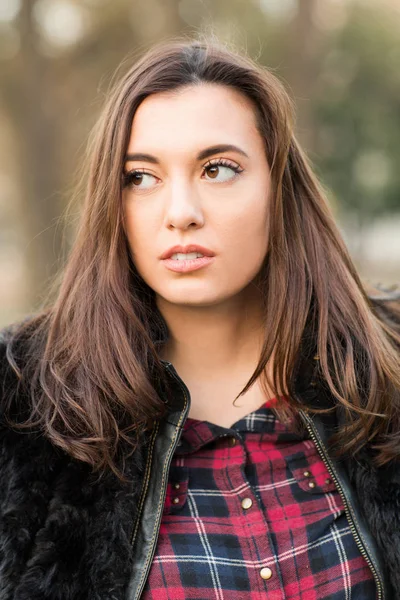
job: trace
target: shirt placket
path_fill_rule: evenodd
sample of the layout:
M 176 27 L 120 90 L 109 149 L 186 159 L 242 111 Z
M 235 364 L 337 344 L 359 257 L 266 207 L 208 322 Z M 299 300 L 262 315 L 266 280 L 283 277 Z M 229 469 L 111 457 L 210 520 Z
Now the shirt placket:
M 227 490 L 238 490 L 234 500 L 232 519 L 237 528 L 236 532 L 239 538 L 245 540 L 243 547 L 244 558 L 248 574 L 251 589 L 260 593 L 260 600 L 267 597 L 276 600 L 285 600 L 282 576 L 276 553 L 274 548 L 270 529 L 257 495 L 246 474 L 247 454 L 242 436 L 236 431 L 229 439 L 226 449 L 227 454 L 225 476 Z

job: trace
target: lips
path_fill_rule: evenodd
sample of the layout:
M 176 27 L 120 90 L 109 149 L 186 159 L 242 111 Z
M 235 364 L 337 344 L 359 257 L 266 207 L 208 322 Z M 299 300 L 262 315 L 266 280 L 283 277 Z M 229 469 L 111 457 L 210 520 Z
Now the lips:
M 210 265 L 215 261 L 215 257 L 203 256 L 193 259 L 189 259 L 177 260 L 170 258 L 164 259 L 162 263 L 168 270 L 183 274 L 199 270 L 204 268 Z
M 208 249 L 202 246 L 194 244 L 183 246 L 178 245 L 170 248 L 161 255 L 160 259 L 166 259 L 170 258 L 173 254 L 178 253 L 182 253 L 187 254 L 193 252 L 197 252 L 201 254 L 206 257 L 210 257 L 215 256 L 215 253 Z

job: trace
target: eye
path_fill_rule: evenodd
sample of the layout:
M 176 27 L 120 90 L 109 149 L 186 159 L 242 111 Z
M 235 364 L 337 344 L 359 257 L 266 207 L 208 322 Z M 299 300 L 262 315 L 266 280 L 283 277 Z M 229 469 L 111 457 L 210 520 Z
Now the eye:
M 127 187 L 141 189 L 141 190 L 148 189 L 153 185 L 156 178 L 155 176 L 148 173 L 143 170 L 133 170 L 128 172 L 123 175 L 123 188 Z
M 223 159 L 217 159 L 205 165 L 204 170 L 208 176 L 207 181 L 215 181 L 219 183 L 227 182 L 232 180 L 243 171 L 239 166 Z

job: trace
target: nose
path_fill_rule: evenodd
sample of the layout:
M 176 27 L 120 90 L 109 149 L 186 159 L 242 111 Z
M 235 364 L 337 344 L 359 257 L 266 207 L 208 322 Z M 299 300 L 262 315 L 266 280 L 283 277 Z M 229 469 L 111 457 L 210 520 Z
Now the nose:
M 196 190 L 194 185 L 191 184 L 190 181 L 183 178 L 171 183 L 169 196 L 166 203 L 165 220 L 166 227 L 176 229 L 186 229 L 190 227 L 201 227 L 204 223 L 204 216 L 199 195 Z

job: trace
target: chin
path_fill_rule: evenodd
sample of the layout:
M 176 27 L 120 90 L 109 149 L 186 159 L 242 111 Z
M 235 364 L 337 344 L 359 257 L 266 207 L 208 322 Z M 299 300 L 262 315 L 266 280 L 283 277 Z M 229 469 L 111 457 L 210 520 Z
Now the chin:
M 209 306 L 218 304 L 225 299 L 223 295 L 217 295 L 214 290 L 209 290 L 208 294 L 203 283 L 203 288 L 201 289 L 189 291 L 188 290 L 182 291 L 182 290 L 177 293 L 164 293 L 156 292 L 162 300 L 171 304 L 186 306 Z

